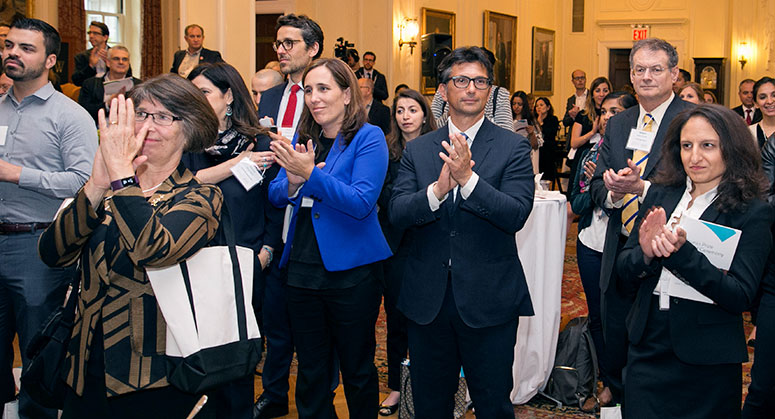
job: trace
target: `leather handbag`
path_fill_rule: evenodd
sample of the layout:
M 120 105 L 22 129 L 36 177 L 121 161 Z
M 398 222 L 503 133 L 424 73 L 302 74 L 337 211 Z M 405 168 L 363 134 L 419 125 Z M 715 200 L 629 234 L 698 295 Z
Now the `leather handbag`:
M 44 323 L 42 328 L 33 336 L 26 350 L 26 355 L 30 361 L 21 376 L 22 385 L 33 400 L 45 407 L 62 409 L 67 385 L 64 380 L 63 372 L 67 350 L 73 331 L 81 268 L 76 270 L 75 280 L 70 288 L 69 295 L 64 305 L 56 308 Z
M 157 301 L 167 326 L 166 338 L 167 378 L 171 385 L 185 392 L 197 394 L 253 373 L 260 359 L 261 340 L 256 318 L 251 306 L 254 254 L 252 249 L 236 246 L 232 220 L 224 201 L 221 216 L 221 231 L 225 236 L 226 246 L 212 246 L 203 248 L 180 264 L 164 268 L 145 268 Z

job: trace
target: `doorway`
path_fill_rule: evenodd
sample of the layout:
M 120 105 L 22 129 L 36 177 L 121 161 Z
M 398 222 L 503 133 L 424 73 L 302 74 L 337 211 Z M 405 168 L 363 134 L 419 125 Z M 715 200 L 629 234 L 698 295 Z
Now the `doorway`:
M 609 49 L 609 68 L 608 77 L 611 83 L 612 83 L 613 91 L 620 91 L 624 90 L 625 86 L 631 86 L 630 77 L 629 57 L 631 49 Z
M 276 34 L 275 27 L 277 20 L 282 14 L 256 14 L 256 37 L 255 41 L 256 55 L 256 71 L 263 69 L 268 62 L 277 60 L 277 54 L 273 49 L 272 45 L 275 40 Z

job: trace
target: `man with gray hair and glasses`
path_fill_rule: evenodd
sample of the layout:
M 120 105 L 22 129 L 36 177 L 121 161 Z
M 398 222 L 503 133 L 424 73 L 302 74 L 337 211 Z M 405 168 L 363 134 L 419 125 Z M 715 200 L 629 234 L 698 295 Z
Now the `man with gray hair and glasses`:
M 627 360 L 628 343 L 625 319 L 630 310 L 634 297 L 634 290 L 625 290 L 618 282 L 614 266 L 619 252 L 628 238 L 639 210 L 638 206 L 645 197 L 659 162 L 661 146 L 670 122 L 680 112 L 695 105 L 680 99 L 673 92 L 672 87 L 678 76 L 678 53 L 671 44 L 659 38 L 650 38 L 636 42 L 630 52 L 630 78 L 640 102 L 639 106 L 630 108 L 612 117 L 608 122 L 595 173 L 591 181 L 590 192 L 595 205 L 605 209 L 609 214 L 601 268 L 601 312 L 605 345 L 600 368 L 608 379 L 613 398 L 608 403 L 623 403 L 624 386 L 621 374 Z

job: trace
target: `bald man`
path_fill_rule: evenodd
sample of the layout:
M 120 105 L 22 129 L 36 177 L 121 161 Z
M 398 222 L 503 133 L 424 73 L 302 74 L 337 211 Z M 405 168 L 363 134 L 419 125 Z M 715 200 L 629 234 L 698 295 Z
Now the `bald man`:
M 281 73 L 271 69 L 261 69 L 251 78 L 251 87 L 254 103 L 257 107 L 260 101 L 261 94 L 265 91 L 284 82 L 284 79 Z

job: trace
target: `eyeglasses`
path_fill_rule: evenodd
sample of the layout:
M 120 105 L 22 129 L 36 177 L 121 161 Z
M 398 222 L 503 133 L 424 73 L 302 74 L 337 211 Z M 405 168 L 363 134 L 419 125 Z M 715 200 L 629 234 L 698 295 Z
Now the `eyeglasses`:
M 182 118 L 174 116 L 164 113 L 152 113 L 141 111 L 137 111 L 135 117 L 136 122 L 143 122 L 149 117 L 151 117 L 154 123 L 160 126 L 170 126 L 175 121 L 183 120 Z
M 586 80 L 586 76 L 581 76 L 579 77 L 572 77 L 573 82 L 574 81 L 577 81 Z
M 447 81 L 451 80 L 454 86 L 460 89 L 466 89 L 470 84 L 473 81 L 475 88 L 479 90 L 486 90 L 491 84 L 491 79 L 484 77 L 480 77 L 472 78 L 465 76 L 453 76 Z
M 648 67 L 641 66 L 635 65 L 632 70 L 632 74 L 638 77 L 644 77 L 648 70 L 652 75 L 657 77 L 663 74 L 668 69 L 659 65 Z
M 87 35 L 97 35 L 102 36 L 103 34 L 101 32 L 97 31 L 89 31 L 88 30 Z
M 291 51 L 296 43 L 299 43 L 304 41 L 302 40 L 298 40 L 287 39 L 283 40 L 278 40 L 273 43 L 273 47 L 274 51 L 278 51 L 281 45 L 282 45 L 285 50 L 287 51 Z

